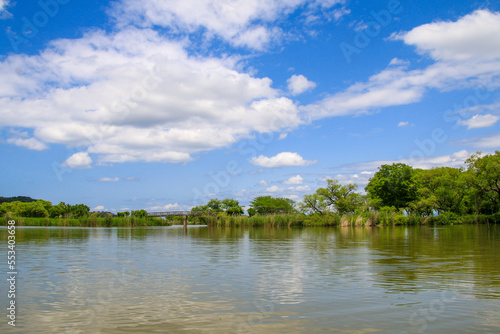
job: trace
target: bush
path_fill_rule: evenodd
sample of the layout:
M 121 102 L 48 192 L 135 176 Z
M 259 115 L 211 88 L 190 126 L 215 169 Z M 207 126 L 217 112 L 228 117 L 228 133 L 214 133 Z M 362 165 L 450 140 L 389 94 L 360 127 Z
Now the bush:
M 430 222 L 430 224 L 438 225 L 442 225 L 461 224 L 462 220 L 457 214 L 449 212 L 445 212 L 437 216 L 432 217 L 429 222 Z

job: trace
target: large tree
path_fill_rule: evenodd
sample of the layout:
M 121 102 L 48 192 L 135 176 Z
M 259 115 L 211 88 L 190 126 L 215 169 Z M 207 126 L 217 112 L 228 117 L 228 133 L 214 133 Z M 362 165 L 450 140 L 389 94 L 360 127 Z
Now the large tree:
M 395 163 L 391 165 L 382 165 L 371 179 L 365 189 L 367 192 L 369 197 L 377 207 L 392 206 L 396 207 L 398 209 L 408 207 L 409 203 L 416 200 L 418 196 L 417 187 L 415 180 L 415 171 L 412 167 L 402 163 Z
M 440 167 L 427 170 L 416 170 L 415 180 L 417 185 L 419 198 L 412 203 L 412 207 L 417 212 L 431 214 L 435 209 L 438 213 L 447 212 L 452 212 L 458 214 L 464 213 L 465 209 L 463 203 L 467 188 L 466 187 L 464 174 L 461 169 L 448 167 Z
M 339 214 L 352 213 L 359 209 L 362 203 L 362 196 L 355 192 L 358 188 L 358 184 L 351 184 L 343 185 L 337 180 L 328 179 L 326 188 L 319 188 L 314 195 L 304 196 L 303 203 L 318 212 L 322 213 L 322 208 L 327 208 L 331 211 L 339 213 Z
M 198 206 L 192 208 L 191 212 L 203 212 L 207 213 L 216 214 L 220 212 L 225 212 L 230 215 L 240 215 L 244 213 L 242 206 L 240 206 L 237 200 L 227 198 L 221 201 L 216 198 L 210 200 L 207 204 Z
M 322 215 L 323 215 L 325 210 L 327 209 L 327 205 L 325 203 L 324 198 L 316 193 L 314 194 L 307 194 L 303 196 L 303 200 L 299 204 L 299 206 L 300 210 L 306 213 L 318 213 Z
M 496 151 L 495 154 L 492 154 L 481 157 L 481 153 L 477 153 L 471 156 L 466 162 L 468 166 L 467 169 L 467 178 L 468 184 L 476 189 L 476 197 L 486 199 L 487 203 L 482 203 L 482 208 L 485 209 L 490 213 L 500 209 L 500 151 Z
M 267 196 L 261 196 L 256 198 L 251 201 L 251 208 L 248 210 L 254 209 L 248 212 L 254 212 L 261 215 L 270 214 L 275 214 L 292 213 L 295 211 L 294 206 L 295 202 L 293 200 L 286 198 Z

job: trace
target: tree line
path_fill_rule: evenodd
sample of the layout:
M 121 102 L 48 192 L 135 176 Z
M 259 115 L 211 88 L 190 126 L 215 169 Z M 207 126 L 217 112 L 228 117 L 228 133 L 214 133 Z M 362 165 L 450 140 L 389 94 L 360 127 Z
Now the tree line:
M 82 204 L 77 204 L 71 205 L 64 202 L 54 205 L 49 201 L 22 196 L 8 198 L 4 197 L 0 198 L 0 217 L 7 215 L 14 217 L 39 218 L 72 218 L 101 217 L 101 218 L 114 216 L 114 214 L 110 212 L 91 212 L 89 206 Z M 137 211 L 118 212 L 117 217 L 126 217 L 147 218 L 147 210 L 135 210 Z M 22 201 L 17 200 L 22 198 Z
M 380 166 L 364 189 L 365 193 L 361 193 L 357 184 L 352 183 L 343 185 L 337 180 L 329 179 L 326 186 L 319 188 L 312 194 L 306 194 L 299 203 L 284 197 L 260 196 L 252 200 L 247 211 L 248 215 L 297 214 L 322 217 L 333 215 L 360 214 L 370 212 L 393 212 L 404 216 L 429 217 L 439 216 L 453 219 L 457 216 L 470 215 L 490 215 L 499 214 L 500 208 L 500 151 L 484 156 L 479 152 L 470 156 L 465 162 L 465 168 L 440 167 L 429 169 L 420 169 L 401 163 Z M 205 205 L 194 207 L 193 211 L 234 216 L 242 215 L 244 210 L 235 199 L 212 199 Z
M 476 152 L 465 161 L 465 168 L 439 167 L 427 170 L 417 168 L 401 163 L 380 166 L 364 189 L 364 193 L 360 192 L 357 184 L 352 183 L 343 185 L 337 180 L 329 179 L 326 186 L 317 189 L 314 193 L 304 195 L 301 201 L 297 202 L 285 197 L 259 196 L 251 201 L 246 213 L 251 217 L 278 215 L 300 215 L 299 220 L 316 219 L 317 221 L 338 222 L 337 218 L 346 215 L 360 215 L 366 217 L 371 213 L 383 213 L 393 217 L 397 214 L 399 218 L 410 217 L 439 217 L 443 220 L 453 220 L 460 216 L 472 215 L 476 217 L 480 215 L 500 217 L 500 151 L 484 156 Z M 46 218 L 64 218 L 109 217 L 114 215 L 109 212 L 90 212 L 90 208 L 84 204 L 73 205 L 62 202 L 56 205 L 44 200 L 36 200 L 26 197 L 7 198 L 3 197 L 0 200 L 0 216 Z M 192 211 L 201 212 L 208 216 L 215 217 L 221 216 L 232 217 L 242 216 L 245 212 L 244 207 L 235 199 L 228 198 L 223 200 L 211 199 L 207 204 L 193 207 Z M 147 218 L 146 210 L 117 212 L 117 217 Z

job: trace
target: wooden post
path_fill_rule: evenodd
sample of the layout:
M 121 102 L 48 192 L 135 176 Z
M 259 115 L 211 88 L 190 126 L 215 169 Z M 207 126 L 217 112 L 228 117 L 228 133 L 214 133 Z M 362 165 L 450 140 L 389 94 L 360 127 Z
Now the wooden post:
M 187 218 L 188 216 L 187 215 L 183 215 L 184 228 L 187 228 Z

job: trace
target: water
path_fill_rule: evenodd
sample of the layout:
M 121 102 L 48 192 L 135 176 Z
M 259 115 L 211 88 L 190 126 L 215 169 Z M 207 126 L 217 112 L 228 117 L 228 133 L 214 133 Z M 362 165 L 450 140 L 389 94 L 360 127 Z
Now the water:
M 435 228 L 423 227 L 335 228 L 224 228 L 190 227 L 185 234 L 182 228 L 18 228 L 16 250 L 18 273 L 16 290 L 17 320 L 15 329 L 7 324 L 7 282 L 0 283 L 1 320 L 0 332 L 5 333 L 451 333 L 500 333 L 500 229 L 496 226 L 455 226 Z M 7 231 L 3 227 L 0 232 L 2 242 L 0 251 L 7 256 Z M 3 277 L 7 275 L 7 264 L 2 262 Z

